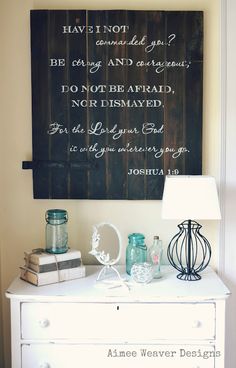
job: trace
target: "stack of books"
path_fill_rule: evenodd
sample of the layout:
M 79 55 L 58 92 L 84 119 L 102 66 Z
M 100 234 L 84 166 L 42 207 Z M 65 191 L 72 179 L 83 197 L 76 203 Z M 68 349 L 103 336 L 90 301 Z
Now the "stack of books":
M 34 250 L 30 252 L 25 252 L 24 261 L 25 259 L 25 265 L 22 267 L 20 267 L 20 278 L 28 282 L 38 286 L 69 280 L 80 278 L 85 276 L 85 266 L 82 264 L 81 253 L 79 250 L 73 249 L 70 248 L 66 253 L 58 254 L 52 254 L 48 253 L 43 250 Z

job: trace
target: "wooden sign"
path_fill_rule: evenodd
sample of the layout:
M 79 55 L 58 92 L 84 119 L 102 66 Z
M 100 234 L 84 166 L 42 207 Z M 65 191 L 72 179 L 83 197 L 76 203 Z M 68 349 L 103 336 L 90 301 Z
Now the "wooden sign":
M 203 13 L 198 11 L 137 11 L 111 10 L 107 11 L 63 10 L 33 10 L 31 14 L 32 90 L 33 146 L 33 162 L 23 162 L 23 168 L 33 168 L 33 178 L 34 198 L 89 199 L 162 199 L 164 176 L 168 174 L 201 174 L 202 160 L 202 85 L 203 63 Z

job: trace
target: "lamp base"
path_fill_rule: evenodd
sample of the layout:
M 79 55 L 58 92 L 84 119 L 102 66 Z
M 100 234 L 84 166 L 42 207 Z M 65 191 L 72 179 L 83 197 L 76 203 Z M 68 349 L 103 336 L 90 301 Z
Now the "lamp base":
M 197 274 L 193 269 L 191 273 L 188 273 L 187 270 L 185 271 L 183 271 L 176 276 L 178 279 L 186 281 L 196 281 L 201 279 L 201 276 L 198 274 Z
M 179 233 L 174 236 L 171 241 L 168 247 L 167 252 L 168 259 L 170 263 L 174 268 L 180 272 L 177 276 L 178 279 L 186 281 L 196 281 L 201 279 L 199 273 L 205 269 L 209 263 L 211 255 L 211 248 L 209 243 L 207 239 L 200 233 L 201 225 L 195 221 L 191 220 L 187 220 L 178 225 Z

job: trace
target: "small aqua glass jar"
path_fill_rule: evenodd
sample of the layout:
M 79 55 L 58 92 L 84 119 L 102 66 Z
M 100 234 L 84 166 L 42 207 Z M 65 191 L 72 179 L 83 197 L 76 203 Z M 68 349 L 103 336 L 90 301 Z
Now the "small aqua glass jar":
M 56 254 L 63 253 L 67 252 L 68 248 L 68 236 L 67 227 L 68 215 L 66 210 L 60 209 L 51 209 L 46 212 L 45 216 L 46 220 L 46 251 L 50 253 Z
M 146 262 L 147 258 L 147 247 L 145 243 L 145 238 L 143 234 L 139 233 L 133 233 L 128 236 L 129 241 L 128 245 L 126 249 L 126 271 L 130 276 L 132 266 L 136 263 L 141 263 Z

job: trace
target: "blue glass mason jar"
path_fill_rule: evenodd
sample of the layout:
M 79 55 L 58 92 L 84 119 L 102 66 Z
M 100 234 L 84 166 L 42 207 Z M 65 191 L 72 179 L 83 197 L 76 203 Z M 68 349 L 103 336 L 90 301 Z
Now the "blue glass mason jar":
M 147 247 L 144 240 L 145 238 L 143 234 L 139 233 L 133 233 L 128 236 L 129 241 L 128 245 L 126 249 L 126 271 L 130 276 L 132 266 L 136 263 L 141 263 L 146 262 L 147 258 Z
M 46 251 L 50 253 L 56 254 L 63 253 L 67 252 L 68 248 L 68 236 L 67 227 L 68 215 L 66 210 L 60 209 L 51 209 L 46 212 L 45 216 L 46 220 Z

